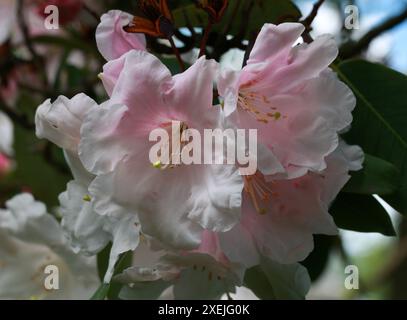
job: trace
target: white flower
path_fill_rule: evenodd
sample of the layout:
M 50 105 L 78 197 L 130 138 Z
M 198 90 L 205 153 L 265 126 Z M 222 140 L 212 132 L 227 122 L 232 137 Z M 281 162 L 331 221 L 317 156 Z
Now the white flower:
M 70 247 L 57 220 L 51 215 L 47 213 L 45 205 L 35 201 L 31 194 L 21 194 L 6 202 L 6 210 L 0 210 L 0 299 L 89 299 L 99 284 L 95 260 L 74 253 Z M 46 277 L 45 268 L 50 265 L 58 267 L 59 285 L 59 290 L 48 289 L 44 286 Z
M 14 129 L 13 124 L 9 118 L 4 113 L 0 112 L 0 138 L 1 136 L 0 143 L 0 154 L 5 154 L 9 156 L 13 155 L 13 149 L 14 135 L 13 131 Z
M 136 214 L 117 204 L 109 201 L 110 197 L 109 185 L 104 185 L 105 193 L 99 192 L 97 196 L 93 195 L 90 185 L 95 177 L 84 168 L 78 156 L 78 145 L 80 138 L 80 130 L 83 119 L 88 111 L 99 107 L 92 99 L 83 94 L 79 94 L 71 99 L 61 96 L 53 103 L 49 100 L 45 101 L 38 109 L 36 115 L 36 131 L 38 137 L 47 139 L 64 149 L 65 156 L 75 179 L 68 183 L 67 190 L 59 196 L 61 206 L 60 211 L 63 216 L 62 225 L 68 236 L 75 251 L 80 251 L 88 255 L 94 255 L 103 249 L 108 243 L 112 242 L 109 264 L 104 281 L 109 283 L 113 273 L 114 266 L 120 254 L 136 248 L 138 244 L 139 232 L 138 218 Z

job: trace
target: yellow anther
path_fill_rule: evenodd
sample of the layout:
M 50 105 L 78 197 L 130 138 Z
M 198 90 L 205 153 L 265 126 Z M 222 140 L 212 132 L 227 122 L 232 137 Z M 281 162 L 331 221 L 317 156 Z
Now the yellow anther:
M 162 167 L 162 162 L 159 160 L 153 163 L 153 167 L 157 169 L 161 169 Z
M 90 196 L 91 195 L 86 195 L 83 197 L 83 201 L 90 202 L 92 200 Z

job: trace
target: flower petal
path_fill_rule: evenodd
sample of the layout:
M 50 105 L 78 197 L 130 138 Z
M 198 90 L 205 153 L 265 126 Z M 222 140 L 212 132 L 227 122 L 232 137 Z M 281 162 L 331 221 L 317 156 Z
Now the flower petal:
M 80 129 L 85 113 L 97 106 L 96 102 L 84 94 L 79 94 L 70 99 L 60 95 L 53 104 L 49 99 L 39 106 L 37 110 L 35 119 L 36 125 L 36 133 L 38 138 L 45 138 L 64 149 L 76 152 L 77 150 L 80 139 Z
M 96 41 L 98 49 L 104 58 L 108 61 L 119 58 L 124 54 L 133 49 L 141 50 L 145 50 L 146 42 L 144 34 L 136 34 L 128 33 L 123 30 L 123 27 L 129 24 L 133 18 L 130 14 L 117 10 L 112 10 L 101 16 L 101 21 L 96 30 Z

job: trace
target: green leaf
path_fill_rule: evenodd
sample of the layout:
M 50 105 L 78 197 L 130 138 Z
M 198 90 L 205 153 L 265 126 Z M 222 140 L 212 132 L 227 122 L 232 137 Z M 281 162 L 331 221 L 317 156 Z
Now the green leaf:
M 32 131 L 28 131 L 17 125 L 15 127 L 15 145 L 14 143 L 15 153 L 16 169 L 12 174 L 10 178 L 12 184 L 18 185 L 31 191 L 36 199 L 45 203 L 49 209 L 58 205 L 58 195 L 66 189 L 66 183 L 71 179 L 70 175 L 64 174 L 60 172 L 52 165 L 45 160 L 43 148 L 44 142 L 39 140 Z M 52 156 L 62 165 L 66 164 L 61 150 L 57 147 L 52 146 Z
M 371 195 L 375 194 L 380 195 L 387 195 L 392 194 L 400 188 L 401 180 L 400 171 L 392 164 L 384 160 L 366 154 L 362 170 L 351 173 L 352 176 L 350 180 L 346 185 L 343 190 L 345 192 L 351 193 Z
M 314 283 L 321 275 L 325 269 L 328 263 L 331 250 L 334 244 L 336 237 L 334 236 L 318 235 L 314 235 L 314 249 L 308 256 L 301 264 L 305 266 L 307 269 L 311 279 Z
M 366 153 L 383 159 L 393 164 L 401 171 L 402 186 L 394 195 L 384 197 L 387 202 L 402 213 L 407 213 L 407 93 L 407 76 L 381 65 L 359 60 L 354 60 L 341 63 L 338 67 L 334 67 L 343 81 L 352 89 L 358 100 L 351 131 L 344 138 L 350 143 L 360 145 Z
M 118 299 L 119 294 L 122 287 L 122 284 L 115 282 L 111 281 L 110 283 L 102 283 L 100 286 L 91 298 L 91 300 L 103 300 L 107 298 L 111 300 Z M 122 254 L 116 263 L 114 271 L 114 275 L 121 273 L 125 269 L 131 265 L 132 257 L 132 251 L 129 251 Z M 108 250 L 110 254 L 111 244 L 101 251 L 102 252 L 98 255 L 98 268 L 99 276 L 103 277 L 106 270 L 105 262 L 105 258 Z M 103 272 L 103 275 L 100 274 Z
M 103 281 L 104 277 L 108 267 L 111 247 L 112 246 L 110 242 L 104 249 L 97 254 L 97 260 L 98 274 L 101 281 Z
M 396 235 L 393 225 L 389 216 L 385 209 L 382 206 L 373 196 L 345 193 L 341 193 L 335 201 L 330 210 L 336 224 L 340 228 L 360 232 L 372 232 L 381 233 L 387 236 L 392 236 Z
M 110 284 L 104 283 L 96 290 L 96 291 L 94 294 L 90 299 L 91 300 L 103 300 L 106 298 L 110 288 Z
M 261 299 L 271 300 L 278 299 L 303 300 L 309 290 L 311 282 L 306 268 L 299 264 L 294 264 L 286 265 L 280 264 L 263 257 L 259 266 L 254 267 L 246 271 L 244 282 L 245 286 L 249 288 Z

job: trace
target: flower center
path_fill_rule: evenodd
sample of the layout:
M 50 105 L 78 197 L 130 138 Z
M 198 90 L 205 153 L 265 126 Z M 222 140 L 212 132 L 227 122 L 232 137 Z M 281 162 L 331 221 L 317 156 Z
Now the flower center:
M 153 163 L 154 168 L 164 170 L 168 168 L 172 169 L 181 165 L 181 161 L 177 161 L 176 160 L 174 164 L 174 159 L 181 159 L 181 153 L 183 148 L 187 143 L 183 138 L 183 134 L 188 128 L 187 124 L 184 122 L 171 121 L 173 122 L 167 122 L 160 124 L 160 128 L 161 128 L 167 131 L 169 139 L 168 138 L 168 143 L 164 144 L 162 148 L 157 161 Z M 178 123 L 180 125 L 174 125 L 174 123 Z
M 248 176 L 244 176 L 244 191 L 249 195 L 254 207 L 258 213 L 262 215 L 267 213 L 267 208 L 272 196 L 276 194 L 271 190 L 270 183 L 266 182 L 263 175 L 258 171 L 254 175 Z
M 244 89 L 239 91 L 238 98 L 238 106 L 255 118 L 256 120 L 265 124 L 268 124 L 270 120 L 279 120 L 281 117 L 281 113 L 276 110 L 278 109 L 274 107 L 266 96 L 253 92 Z

